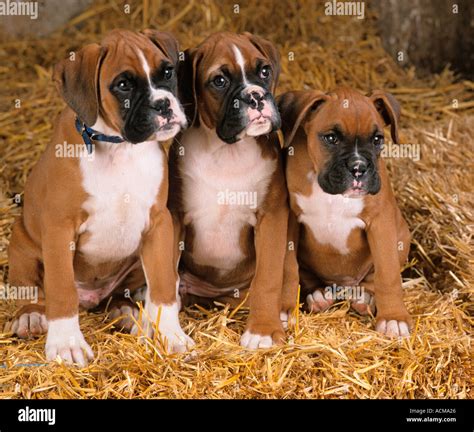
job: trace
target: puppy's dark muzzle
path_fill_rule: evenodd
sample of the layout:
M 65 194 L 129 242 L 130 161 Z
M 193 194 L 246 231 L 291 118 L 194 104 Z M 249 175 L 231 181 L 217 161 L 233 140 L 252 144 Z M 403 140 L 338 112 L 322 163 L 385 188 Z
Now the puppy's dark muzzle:
M 260 92 L 255 90 L 251 91 L 246 91 L 246 86 L 239 86 L 233 93 L 230 98 L 231 100 L 232 106 L 235 111 L 239 111 L 248 107 L 254 109 L 261 111 L 264 107 L 264 101 L 273 102 L 273 97 L 271 93 L 265 90 Z
M 265 95 L 256 91 L 254 91 L 247 94 L 242 97 L 242 101 L 250 107 L 250 108 L 255 109 L 259 111 L 263 110 L 264 105 L 263 103 Z
M 249 109 L 259 111 L 263 117 L 268 118 L 272 124 L 272 131 L 277 130 L 280 126 L 281 121 L 272 94 L 263 88 L 262 91 L 253 90 L 247 91 L 245 86 L 239 86 L 229 95 L 217 127 L 216 132 L 220 139 L 228 144 L 232 144 L 238 141 L 241 133 L 245 130 L 249 123 L 249 119 L 247 113 Z M 271 106 L 271 116 L 265 113 L 266 107 Z
M 369 169 L 369 163 L 364 157 L 355 156 L 350 158 L 350 159 L 346 161 L 346 167 L 354 179 L 358 180 L 362 178 L 366 174 Z

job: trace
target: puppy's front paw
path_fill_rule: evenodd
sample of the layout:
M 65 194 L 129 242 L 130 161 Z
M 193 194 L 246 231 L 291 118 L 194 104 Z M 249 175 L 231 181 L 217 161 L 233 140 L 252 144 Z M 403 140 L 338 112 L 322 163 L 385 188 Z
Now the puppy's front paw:
M 19 310 L 15 318 L 5 326 L 5 331 L 10 332 L 16 335 L 20 338 L 24 339 L 41 335 L 46 333 L 48 329 L 48 323 L 46 319 L 44 306 L 40 305 L 28 305 Z
M 156 336 L 165 348 L 168 353 L 182 353 L 191 349 L 195 344 L 193 340 L 185 334 L 180 325 L 178 312 L 179 310 L 177 303 L 170 305 L 164 305 L 156 306 L 148 301 L 145 306 L 140 329 L 136 324 L 132 327 L 131 334 L 140 336 L 141 338 L 146 337 L 153 339 L 157 328 L 158 332 Z
M 76 317 L 59 319 L 50 321 L 48 331 L 46 342 L 46 357 L 48 361 L 55 361 L 58 357 L 68 364 L 76 364 L 81 367 L 85 367 L 89 360 L 93 360 L 94 356 L 92 349 L 85 340 L 79 327 L 78 316 L 74 316 Z
M 376 329 L 377 331 L 391 338 L 406 337 L 410 337 L 411 320 L 408 316 L 405 320 L 390 319 L 382 318 L 377 318 Z
M 285 336 L 281 322 L 279 325 L 275 325 L 274 328 L 268 328 L 268 326 L 249 325 L 243 334 L 240 341 L 241 346 L 253 350 L 261 348 L 270 348 L 275 345 L 284 344 Z

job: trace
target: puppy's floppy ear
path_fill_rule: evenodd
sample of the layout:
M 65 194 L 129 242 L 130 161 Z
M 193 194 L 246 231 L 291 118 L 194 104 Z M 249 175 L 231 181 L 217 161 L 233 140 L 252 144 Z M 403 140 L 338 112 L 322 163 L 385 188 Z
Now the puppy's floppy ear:
M 375 90 L 370 97 L 375 107 L 380 114 L 386 126 L 390 124 L 391 128 L 391 135 L 393 142 L 397 144 L 399 143 L 398 128 L 398 122 L 400 118 L 401 109 L 400 105 L 393 95 L 387 92 L 380 90 Z
M 170 33 L 151 29 L 145 29 L 142 33 L 152 41 L 172 62 L 175 66 L 177 64 L 179 52 L 179 47 L 177 39 Z
M 61 61 L 55 66 L 53 73 L 53 80 L 60 94 L 82 121 L 91 126 L 96 122 L 99 110 L 99 80 L 100 68 L 102 61 L 106 54 L 106 50 L 98 44 L 91 44 L 86 46 L 79 51 L 71 54 L 69 58 Z
M 291 91 L 283 94 L 277 97 L 277 102 L 281 117 L 282 123 L 281 127 L 284 138 L 284 146 L 286 147 L 290 145 L 298 129 L 307 117 L 309 113 L 315 111 L 328 99 L 327 95 L 319 91 L 311 90 L 309 91 Z
M 184 60 L 179 63 L 178 76 L 180 99 L 185 111 L 190 127 L 194 125 L 198 127 L 198 116 L 197 95 L 198 89 L 197 76 L 197 72 L 202 56 L 202 51 L 198 48 L 194 49 L 187 49 L 184 53 Z
M 273 73 L 273 79 L 271 91 L 274 93 L 278 82 L 280 71 L 280 54 L 277 48 L 269 41 L 261 37 L 252 34 L 248 32 L 244 32 L 243 36 L 247 37 L 254 46 L 270 61 Z

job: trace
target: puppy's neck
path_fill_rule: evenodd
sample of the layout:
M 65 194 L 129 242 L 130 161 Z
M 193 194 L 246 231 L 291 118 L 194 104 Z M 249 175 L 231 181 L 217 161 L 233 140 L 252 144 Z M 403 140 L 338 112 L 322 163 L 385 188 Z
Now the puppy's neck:
M 119 136 L 121 135 L 120 131 L 111 126 L 109 126 L 105 120 L 99 115 L 94 125 L 86 125 L 93 129 L 105 135 L 115 136 Z

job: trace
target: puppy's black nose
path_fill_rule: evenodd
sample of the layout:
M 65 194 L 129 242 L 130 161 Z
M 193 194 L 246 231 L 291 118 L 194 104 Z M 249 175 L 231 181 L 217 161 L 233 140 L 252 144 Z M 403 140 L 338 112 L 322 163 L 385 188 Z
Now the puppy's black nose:
M 256 109 L 263 109 L 263 102 L 262 104 L 263 95 L 258 92 L 252 92 L 248 95 L 247 102 L 251 108 Z
M 350 159 L 349 159 L 346 165 L 348 169 L 351 173 L 354 178 L 357 179 L 363 176 L 366 172 L 368 168 L 368 166 L 366 162 L 359 157 L 354 157 Z
M 170 107 L 170 101 L 168 98 L 164 98 L 158 100 L 153 103 L 153 108 L 158 114 L 162 116 L 166 116 L 170 115 L 171 112 Z

